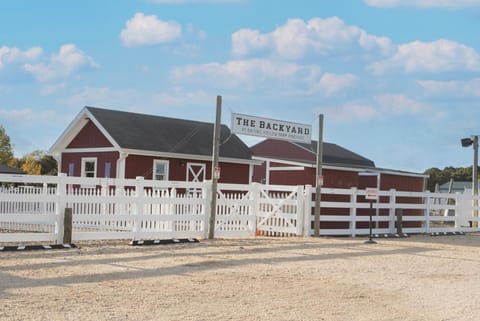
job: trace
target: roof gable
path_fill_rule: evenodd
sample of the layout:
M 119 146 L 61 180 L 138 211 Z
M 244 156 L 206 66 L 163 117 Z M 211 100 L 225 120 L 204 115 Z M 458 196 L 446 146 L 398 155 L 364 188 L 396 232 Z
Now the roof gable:
M 215 127 L 210 123 L 163 117 L 151 115 L 104 109 L 93 107 L 85 107 L 95 119 L 116 143 L 120 148 L 169 153 L 175 153 L 208 156 L 212 156 L 213 129 Z M 242 159 L 251 159 L 251 153 L 249 148 L 235 135 L 231 133 L 227 126 L 222 125 L 221 130 L 221 141 L 220 156 L 224 157 Z
M 312 164 L 316 162 L 317 141 L 313 141 L 309 144 L 275 140 L 271 139 L 267 139 L 252 147 L 252 151 L 255 156 L 274 158 L 285 160 L 312 163 Z M 364 157 L 338 145 L 324 142 L 323 145 L 323 163 L 332 165 L 370 167 L 375 167 L 374 162 Z
M 67 146 L 67 148 L 78 148 L 99 147 L 114 147 L 95 125 L 90 119 L 86 124 Z

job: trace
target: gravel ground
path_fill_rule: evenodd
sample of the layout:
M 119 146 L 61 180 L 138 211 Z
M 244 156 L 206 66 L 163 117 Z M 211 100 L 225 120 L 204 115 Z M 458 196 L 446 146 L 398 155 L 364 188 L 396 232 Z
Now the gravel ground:
M 364 244 L 365 238 L 256 238 L 203 240 L 199 243 L 147 246 L 129 246 L 128 242 L 82 243 L 78 249 L 11 252 L 0 252 L 0 320 L 277 320 L 478 320 L 478 308 L 480 301 L 480 234 L 469 234 L 462 236 L 415 236 L 399 239 L 379 239 L 377 244 Z

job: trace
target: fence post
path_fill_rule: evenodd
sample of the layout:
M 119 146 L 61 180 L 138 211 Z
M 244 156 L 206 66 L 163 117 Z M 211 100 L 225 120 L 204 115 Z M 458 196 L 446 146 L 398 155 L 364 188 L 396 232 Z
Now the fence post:
M 57 198 L 55 214 L 55 227 L 54 232 L 56 236 L 56 241 L 59 245 L 63 242 L 64 224 L 64 213 L 66 205 L 66 190 L 67 192 L 66 183 L 66 173 L 59 173 L 57 179 Z
M 428 191 L 425 194 L 426 199 L 425 216 L 425 229 L 426 233 L 429 233 L 430 231 L 430 198 L 431 200 L 430 193 L 432 192 Z
M 254 183 L 249 186 L 250 188 L 250 199 L 249 216 L 248 225 L 253 236 L 257 236 L 257 216 L 259 209 L 259 194 L 260 192 L 259 183 Z
M 205 217 L 203 226 L 204 232 L 203 230 L 204 238 L 207 239 L 208 238 L 209 226 L 211 210 L 211 203 L 212 185 L 211 181 L 204 180 L 206 181 L 203 182 L 204 188 L 203 186 L 203 191 L 204 213 L 203 213 Z
M 304 218 L 305 220 L 303 206 L 304 206 L 303 197 L 304 191 L 304 187 L 299 185 L 296 191 L 297 195 L 296 204 L 296 213 L 297 219 L 296 226 L 297 230 L 296 235 L 299 236 L 303 236 L 304 232 Z
M 455 214 L 456 218 L 455 223 L 455 228 L 462 230 L 465 228 L 470 228 L 470 224 L 469 219 L 471 219 L 472 212 L 470 207 L 472 203 L 471 200 L 471 196 L 465 194 L 467 193 L 456 194 Z
M 305 186 L 304 197 L 304 204 L 303 208 L 304 212 L 304 217 L 303 222 L 304 220 L 303 236 L 307 237 L 311 237 L 312 233 L 311 234 L 312 208 L 312 189 L 313 189 L 312 185 L 307 185 Z
M 138 216 L 143 214 L 144 192 L 144 177 L 140 176 L 136 176 L 135 195 L 135 205 L 133 229 L 133 240 L 136 240 L 140 230 L 141 226 L 141 221 Z
M 401 236 L 403 233 L 403 209 L 395 209 L 396 220 L 397 224 L 396 228 L 397 232 L 397 234 Z
M 395 229 L 396 211 L 396 194 L 395 196 L 396 190 L 394 189 L 390 189 L 389 202 L 389 229 L 390 233 L 394 233 Z
M 72 208 L 65 208 L 64 213 L 64 218 L 63 237 L 63 244 L 71 244 L 72 242 L 72 213 Z
M 350 205 L 351 203 L 350 210 L 350 217 L 349 228 L 351 232 L 351 236 L 354 237 L 356 236 L 356 221 L 357 203 L 357 199 L 358 189 L 354 187 L 352 187 L 350 191 L 351 191 L 350 198 Z
M 43 183 L 42 191 L 43 201 L 44 199 L 42 206 L 42 214 L 48 214 L 48 208 L 47 204 L 48 194 L 48 185 L 47 183 Z

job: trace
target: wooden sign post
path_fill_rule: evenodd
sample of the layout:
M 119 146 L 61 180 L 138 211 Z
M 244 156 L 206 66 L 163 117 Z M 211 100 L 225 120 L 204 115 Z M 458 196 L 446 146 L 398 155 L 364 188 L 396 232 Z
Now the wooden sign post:
M 214 129 L 213 142 L 212 165 L 212 180 L 211 203 L 211 209 L 209 223 L 208 235 L 208 239 L 213 239 L 214 235 L 216 219 L 217 190 L 218 180 L 220 176 L 219 157 L 220 140 L 221 120 L 222 98 L 221 96 L 217 96 L 216 115 L 216 120 Z

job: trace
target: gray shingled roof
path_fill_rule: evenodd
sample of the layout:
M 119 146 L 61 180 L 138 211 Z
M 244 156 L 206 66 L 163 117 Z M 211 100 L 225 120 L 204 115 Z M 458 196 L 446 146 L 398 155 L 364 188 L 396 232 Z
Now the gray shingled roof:
M 93 107 L 86 107 L 88 110 L 119 145 L 121 148 L 160 152 L 208 156 L 212 156 L 213 128 L 213 124 L 204 122 L 170 118 L 136 113 L 104 109 Z M 220 156 L 223 157 L 241 159 L 251 159 L 251 152 L 247 145 L 240 140 L 236 135 L 231 133 L 228 127 L 222 124 L 221 131 L 221 139 Z
M 10 167 L 4 164 L 0 164 L 0 173 L 5 174 L 26 174 L 22 170 L 15 168 Z
M 369 167 L 375 167 L 375 163 L 373 161 L 353 152 L 333 143 L 329 143 L 323 142 L 323 162 L 327 164 L 333 164 L 354 166 Z M 316 154 L 318 142 L 316 141 L 312 141 L 311 144 L 294 143 Z

